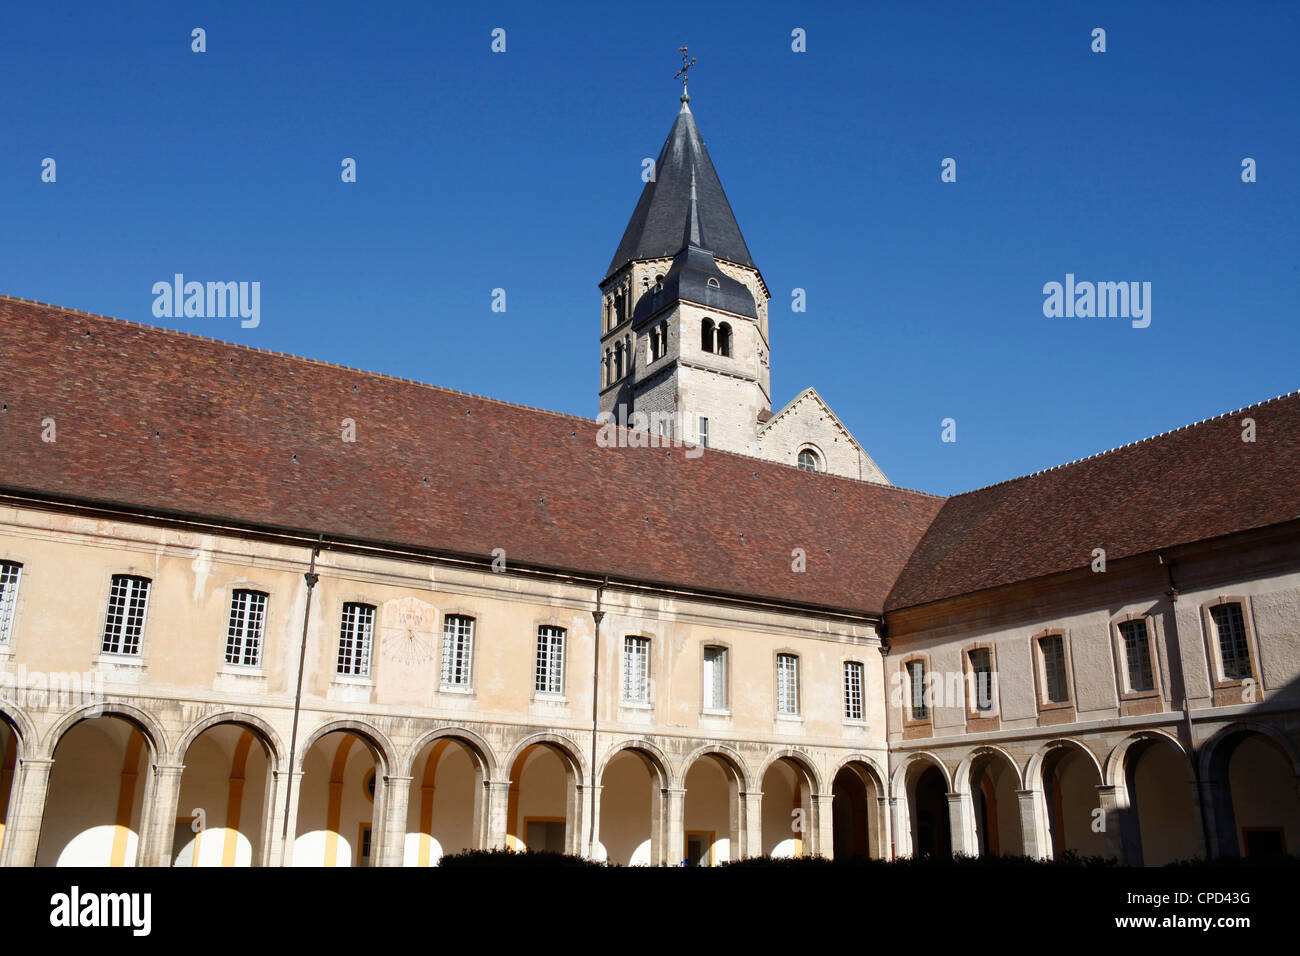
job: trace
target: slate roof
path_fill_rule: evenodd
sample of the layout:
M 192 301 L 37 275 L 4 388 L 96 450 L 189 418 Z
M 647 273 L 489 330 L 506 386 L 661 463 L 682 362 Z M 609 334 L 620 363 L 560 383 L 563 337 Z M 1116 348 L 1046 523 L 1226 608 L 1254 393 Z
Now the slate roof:
M 672 257 L 682 249 L 690 200 L 692 167 L 696 173 L 699 209 L 703 231 L 714 257 L 756 269 L 691 111 L 683 104 L 656 162 L 654 180 L 646 184 L 607 272 L 606 278 L 630 260 Z
M 1062 466 L 948 498 L 912 556 L 887 600 L 887 610 L 915 606 L 1024 580 L 1091 566 L 1093 548 L 1104 548 L 1108 561 L 1300 519 L 1300 391 L 1284 396 Z M 1242 441 L 1244 418 L 1255 421 L 1255 442 Z
M 722 272 L 706 243 L 698 208 L 695 178 L 693 170 L 682 249 L 676 255 L 661 284 L 642 295 L 638 301 L 633 314 L 633 329 L 639 329 L 642 324 L 680 300 L 692 302 L 710 309 L 720 309 L 751 318 L 757 318 L 757 311 L 752 294 L 744 284 Z
M 527 408 L 432 386 L 13 298 L 0 298 L 0 489 L 116 507 L 488 559 L 495 548 L 505 548 L 508 563 L 800 605 L 878 614 L 900 570 L 943 501 L 917 492 L 839 478 L 714 450 L 690 459 L 686 449 L 599 447 L 596 421 Z M 343 418 L 355 419 L 357 442 L 340 441 Z M 42 442 L 42 418 L 56 419 L 57 441 Z M 805 549 L 807 571 L 792 571 L 794 548 Z

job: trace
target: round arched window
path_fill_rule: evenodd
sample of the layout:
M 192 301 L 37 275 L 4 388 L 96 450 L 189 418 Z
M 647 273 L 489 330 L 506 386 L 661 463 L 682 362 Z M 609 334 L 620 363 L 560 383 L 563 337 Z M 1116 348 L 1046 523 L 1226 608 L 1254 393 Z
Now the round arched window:
M 798 467 L 802 470 L 816 472 L 820 470 L 818 458 L 815 452 L 806 449 L 798 453 Z

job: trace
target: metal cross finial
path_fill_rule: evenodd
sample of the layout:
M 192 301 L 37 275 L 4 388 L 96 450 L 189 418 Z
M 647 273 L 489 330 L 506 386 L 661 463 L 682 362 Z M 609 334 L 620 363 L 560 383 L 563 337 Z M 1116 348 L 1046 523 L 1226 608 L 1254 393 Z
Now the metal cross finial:
M 690 99 L 687 90 L 687 76 L 689 68 L 696 63 L 696 58 L 692 57 L 688 57 L 688 47 L 685 45 L 678 50 L 682 53 L 682 68 L 676 73 L 674 78 L 681 78 L 683 85 L 683 92 L 681 98 L 682 103 L 688 103 Z

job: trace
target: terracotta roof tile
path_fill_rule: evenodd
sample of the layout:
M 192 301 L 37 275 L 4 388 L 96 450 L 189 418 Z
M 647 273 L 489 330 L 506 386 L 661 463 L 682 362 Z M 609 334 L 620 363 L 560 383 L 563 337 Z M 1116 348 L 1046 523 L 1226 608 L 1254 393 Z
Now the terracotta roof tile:
M 898 609 L 1091 565 L 1094 548 L 1103 548 L 1109 561 L 1300 518 L 1300 391 L 1066 465 L 948 498 L 906 566 L 887 602 L 887 609 Z M 1242 441 L 1244 418 L 1255 419 L 1255 442 Z
M 876 613 L 943 499 L 915 492 L 829 476 L 713 450 L 693 459 L 682 448 L 599 448 L 597 423 L 362 371 L 1 296 L 0 319 L 6 331 L 0 357 L 0 487 L 135 509 L 162 511 L 489 559 L 494 548 L 505 548 L 507 562 L 807 605 Z M 56 420 L 57 442 L 41 441 L 41 419 Z M 357 442 L 341 441 L 341 420 L 355 419 Z M 806 550 L 807 571 L 792 572 L 792 549 Z

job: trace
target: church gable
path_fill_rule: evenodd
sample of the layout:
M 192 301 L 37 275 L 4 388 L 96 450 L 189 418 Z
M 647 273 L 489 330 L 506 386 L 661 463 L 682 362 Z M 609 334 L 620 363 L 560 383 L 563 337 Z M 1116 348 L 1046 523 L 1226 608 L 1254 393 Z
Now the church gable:
M 885 475 L 816 391 L 809 386 L 779 412 L 758 426 L 757 454 L 764 459 L 807 467 L 815 466 L 818 471 L 890 485 Z

